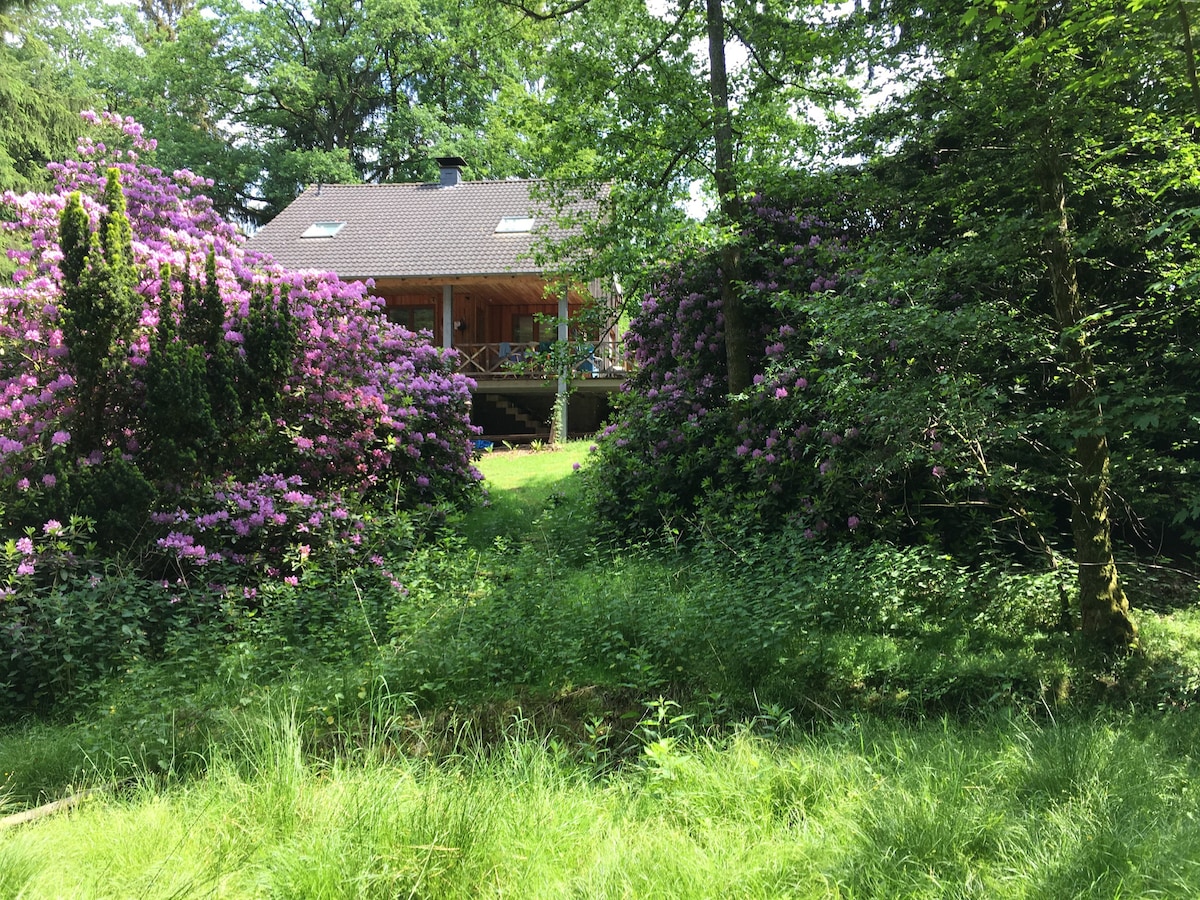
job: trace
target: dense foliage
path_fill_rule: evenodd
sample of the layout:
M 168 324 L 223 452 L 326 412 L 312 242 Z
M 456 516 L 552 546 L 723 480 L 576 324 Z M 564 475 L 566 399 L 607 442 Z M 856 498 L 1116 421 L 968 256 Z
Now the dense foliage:
M 1179 345 L 1196 320 L 1194 249 L 1196 80 L 1189 19 L 1143 3 L 1106 8 L 1068 3 L 909 4 L 900 0 L 845 21 L 873 39 L 871 52 L 846 57 L 888 67 L 898 81 L 889 98 L 842 139 L 865 162 L 812 177 L 797 170 L 780 174 L 777 206 L 840 223 L 855 235 L 844 260 L 846 289 L 815 297 L 810 292 L 768 291 L 789 330 L 779 363 L 757 360 L 759 385 L 743 391 L 727 363 L 734 395 L 695 443 L 709 455 L 680 493 L 664 489 L 655 500 L 600 488 L 606 510 L 643 521 L 689 516 L 707 528 L 728 524 L 730 512 L 796 515 L 814 535 L 822 524 L 906 542 L 935 541 L 975 557 L 997 551 L 1056 566 L 1060 550 L 1074 557 L 1081 629 L 1099 646 L 1128 646 L 1136 636 L 1114 556 L 1114 544 L 1192 564 L 1196 554 L 1196 406 L 1192 359 Z M 740 438 L 752 431 L 771 380 L 794 369 L 806 382 L 803 398 L 778 396 L 787 412 L 766 434 L 778 444 L 790 427 L 818 428 L 832 449 L 804 462 L 805 477 L 772 484 L 778 499 L 744 488 L 749 470 L 780 451 Z M 700 260 L 684 270 L 706 280 L 727 278 L 731 260 L 757 252 L 762 241 L 744 234 L 714 244 L 722 270 Z M 635 404 L 618 427 L 652 428 L 639 445 L 661 453 L 658 442 L 675 440 L 670 422 L 649 426 Z M 741 272 L 739 301 L 763 307 L 758 275 Z M 730 295 L 721 296 L 720 313 L 732 321 Z M 669 336 L 647 334 L 652 345 L 668 347 Z
M 345 284 L 332 275 L 291 273 L 245 253 L 235 230 L 215 215 L 199 181 L 185 172 L 170 178 L 139 163 L 139 153 L 152 148 L 135 122 L 103 116 L 113 147 L 90 138 L 80 145 L 78 160 L 54 166 L 59 190 L 50 194 L 3 195 L 8 231 L 24 238 L 13 286 L 1 289 L 0 355 L 0 482 L 3 492 L 5 658 L 17 661 L 52 623 L 32 612 L 41 599 L 79 580 L 61 571 L 76 565 L 106 593 L 104 565 L 87 562 L 82 539 L 63 545 L 65 530 L 81 538 L 91 526 L 105 554 L 129 556 L 145 578 L 165 579 L 159 600 L 167 602 L 171 584 L 191 578 L 252 587 L 266 577 L 296 577 L 312 552 L 350 553 L 363 542 L 369 503 L 381 497 L 389 510 L 466 500 L 475 485 L 468 407 L 470 381 L 454 373 L 451 356 L 385 319 L 362 283 Z M 108 621 L 108 634 L 145 626 L 145 616 L 131 611 L 124 622 Z
M 755 386 L 743 394 L 728 398 L 724 384 L 721 303 L 714 276 L 718 255 L 697 248 L 663 273 L 630 325 L 638 368 L 599 447 L 591 485 L 603 517 L 620 525 L 687 535 L 703 529 L 737 537 L 786 525 L 794 535 L 937 545 L 970 560 L 990 555 L 1055 567 L 1072 551 L 1064 473 L 1070 465 L 1071 433 L 1062 380 L 1055 373 L 1054 331 L 1027 309 L 1033 298 L 1004 285 L 1020 262 L 1021 245 L 996 237 L 1009 256 L 984 251 L 981 238 L 931 249 L 923 266 L 890 244 L 888 213 L 900 199 L 878 187 L 879 172 L 845 172 L 837 180 L 796 179 L 750 201 L 740 238 L 746 265 L 745 297 L 758 325 Z M 1178 370 L 1157 361 L 1173 358 L 1179 326 L 1193 315 L 1194 304 L 1182 297 L 1145 306 L 1136 331 L 1129 317 L 1104 334 L 1123 336 L 1101 359 L 1142 359 L 1123 376 L 1138 382 L 1137 391 L 1114 391 L 1106 403 L 1116 440 L 1114 521 L 1134 549 L 1195 557 L 1188 505 L 1181 506 L 1178 472 L 1190 464 L 1189 393 L 1178 388 Z M 847 185 L 876 183 L 848 200 Z M 1142 349 L 1122 357 L 1134 333 Z
M 87 90 L 62 72 L 56 53 L 33 33 L 31 3 L 0 3 L 0 33 L 5 37 L 0 43 L 0 108 L 4 111 L 0 119 L 0 191 L 9 189 L 24 190 L 48 185 L 44 163 L 69 153 L 80 130 L 77 112 L 86 102 Z M 10 270 L 0 259 L 0 274 Z
M 834 431 L 821 414 L 808 406 L 811 372 L 783 358 L 788 344 L 796 340 L 796 318 L 785 315 L 778 302 L 784 297 L 834 294 L 840 282 L 836 264 L 843 238 L 836 229 L 793 209 L 781 209 L 762 196 L 752 200 L 742 236 L 744 274 L 751 282 L 746 305 L 757 328 L 755 362 L 759 373 L 751 390 L 733 404 L 727 400 L 726 358 L 717 255 L 693 247 L 686 260 L 665 270 L 632 319 L 627 340 L 635 355 L 636 373 L 626 386 L 616 423 L 608 427 L 599 446 L 602 463 L 594 474 L 602 519 L 652 530 L 664 524 L 678 528 L 678 517 L 703 512 L 716 521 L 731 515 L 748 526 L 789 516 L 814 529 L 824 530 L 829 513 L 812 505 L 822 486 L 810 476 L 825 464 L 827 450 L 859 436 L 852 425 Z
M 718 258 L 697 250 L 688 261 L 667 271 L 631 324 L 630 343 L 637 352 L 637 368 L 615 420 L 598 446 L 600 463 L 592 476 L 601 512 L 607 519 L 644 528 L 758 530 L 787 525 L 810 539 L 828 532 L 914 540 L 938 536 L 927 520 L 929 509 L 980 488 L 980 481 L 952 471 L 954 429 L 968 429 L 958 415 L 987 416 L 996 402 L 991 390 L 978 386 L 982 372 L 997 359 L 985 329 L 998 327 L 985 312 L 939 316 L 936 310 L 915 308 L 897 298 L 881 301 L 863 298 L 848 267 L 850 231 L 813 217 L 811 202 L 758 196 L 751 201 L 741 235 L 746 279 L 743 290 L 758 327 L 753 388 L 731 399 L 726 394 L 721 303 L 713 274 Z M 971 335 L 977 352 L 964 359 L 961 349 Z M 960 348 L 951 361 L 941 347 Z
M 435 176 L 434 156 L 464 155 L 476 176 L 499 177 L 538 174 L 552 150 L 537 137 L 543 126 L 547 90 L 539 57 L 544 40 L 503 5 L 487 2 L 366 2 L 352 0 L 247 6 L 222 0 L 155 2 L 116 6 L 92 0 L 42 0 L 25 28 L 59 55 L 55 68 L 90 95 L 92 104 L 134 116 L 160 140 L 159 155 L 168 168 L 187 168 L 215 181 L 208 192 L 224 215 L 240 221 L 265 222 L 292 200 L 298 190 L 310 182 L 413 181 Z

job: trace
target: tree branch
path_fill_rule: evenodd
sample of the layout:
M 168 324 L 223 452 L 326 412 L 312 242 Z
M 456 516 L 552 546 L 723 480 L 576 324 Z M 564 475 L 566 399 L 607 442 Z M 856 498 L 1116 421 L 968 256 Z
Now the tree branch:
M 114 791 L 120 786 L 119 782 L 80 791 L 65 798 L 50 802 L 34 808 L 0 818 L 0 829 L 28 823 L 61 812 L 68 810 L 97 794 Z
M 592 0 L 574 0 L 562 7 L 546 12 L 530 8 L 524 0 L 498 0 L 502 5 L 517 10 L 530 19 L 542 22 L 560 19 L 583 8 L 589 4 Z
M 752 59 L 766 78 L 777 86 L 799 89 L 810 95 L 821 96 L 828 100 L 838 99 L 837 92 L 830 90 L 823 90 L 807 84 L 779 76 L 769 68 L 768 64 L 753 43 L 747 39 L 736 24 L 727 20 L 726 24 L 731 33 L 741 42 Z
M 686 0 L 680 8 L 679 12 L 671 26 L 664 32 L 660 39 L 653 44 L 647 51 L 639 56 L 629 68 L 634 71 L 650 59 L 659 55 L 667 40 L 676 34 L 685 16 L 691 9 L 693 0 Z

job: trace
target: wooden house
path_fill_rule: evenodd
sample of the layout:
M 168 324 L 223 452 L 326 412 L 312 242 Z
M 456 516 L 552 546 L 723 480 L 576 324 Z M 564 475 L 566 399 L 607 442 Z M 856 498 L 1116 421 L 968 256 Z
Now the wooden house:
M 249 239 L 247 248 L 269 254 L 285 268 L 332 271 L 345 280 L 371 280 L 373 293 L 385 300 L 387 316 L 412 330 L 429 332 L 436 345 L 457 349 L 460 369 L 477 381 L 472 416 L 488 438 L 511 440 L 548 437 L 556 395 L 568 397 L 566 421 L 556 423 L 560 431 L 579 435 L 597 430 L 606 414 L 609 396 L 624 381 L 623 346 L 615 326 L 620 300 L 614 288 L 555 279 L 534 259 L 538 248 L 573 234 L 537 196 L 537 180 L 468 181 L 462 178 L 463 159 L 439 158 L 440 176 L 438 183 L 313 185 Z M 566 322 L 592 303 L 612 311 L 588 334 L 570 334 Z M 572 216 L 599 214 L 598 202 L 580 200 L 569 209 Z

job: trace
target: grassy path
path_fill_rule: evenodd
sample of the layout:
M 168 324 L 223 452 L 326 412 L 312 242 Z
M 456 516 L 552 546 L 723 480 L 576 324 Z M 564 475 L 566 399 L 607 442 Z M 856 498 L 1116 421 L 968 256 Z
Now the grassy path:
M 484 485 L 489 495 L 488 504 L 468 513 L 462 529 L 472 545 L 481 549 L 491 545 L 492 541 L 499 536 L 515 537 L 528 529 L 532 521 L 544 508 L 551 495 L 561 490 L 574 473 L 574 467 L 586 459 L 588 443 L 572 442 L 559 449 L 543 449 L 535 452 L 526 449 L 500 450 L 483 454 L 475 463 L 484 476 Z

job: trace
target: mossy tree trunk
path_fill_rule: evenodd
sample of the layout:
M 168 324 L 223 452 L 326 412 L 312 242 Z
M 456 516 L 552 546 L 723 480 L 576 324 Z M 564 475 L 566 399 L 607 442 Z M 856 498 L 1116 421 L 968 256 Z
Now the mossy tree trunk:
M 1054 137 L 1054 127 L 1048 126 L 1043 135 L 1038 186 L 1045 225 L 1042 244 L 1069 385 L 1069 421 L 1074 437 L 1074 462 L 1068 481 L 1072 510 L 1072 525 L 1077 556 L 1080 627 L 1090 644 L 1104 650 L 1123 650 L 1135 644 L 1136 633 L 1113 553 L 1109 512 L 1110 456 L 1086 318 L 1087 311 L 1080 291 L 1067 212 L 1063 153 Z

